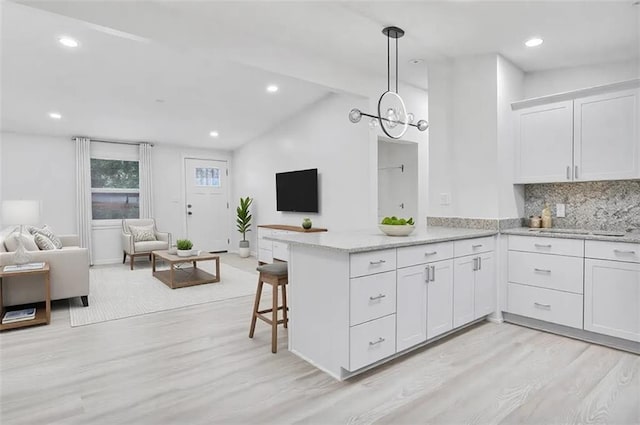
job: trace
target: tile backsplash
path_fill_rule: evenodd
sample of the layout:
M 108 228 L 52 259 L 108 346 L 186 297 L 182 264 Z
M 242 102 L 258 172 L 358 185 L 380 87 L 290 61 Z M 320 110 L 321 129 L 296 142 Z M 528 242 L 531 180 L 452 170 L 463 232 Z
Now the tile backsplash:
M 620 181 L 585 182 L 571 183 L 535 184 L 525 185 L 525 218 L 534 215 L 541 215 L 545 202 L 549 204 L 553 217 L 553 227 L 579 229 L 591 229 L 625 231 L 629 228 L 640 228 L 640 180 L 626 180 Z M 566 218 L 556 218 L 556 207 L 557 203 L 564 203 L 566 207 Z

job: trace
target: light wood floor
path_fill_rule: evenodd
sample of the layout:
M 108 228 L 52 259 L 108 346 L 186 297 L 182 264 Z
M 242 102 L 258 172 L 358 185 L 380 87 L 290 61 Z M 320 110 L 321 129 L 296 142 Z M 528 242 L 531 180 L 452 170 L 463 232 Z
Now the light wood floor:
M 634 355 L 509 324 L 484 323 L 428 349 L 420 350 L 349 381 L 338 382 L 286 351 L 286 334 L 280 332 L 279 354 L 271 354 L 269 327 L 259 322 L 254 340 L 247 338 L 252 296 L 70 329 L 68 311 L 64 303 L 56 303 L 52 325 L 7 332 L 0 335 L 1 424 L 278 424 L 300 423 L 315 424 L 347 423 L 432 424 L 493 423 L 516 424 L 590 423 L 640 424 L 640 357 Z

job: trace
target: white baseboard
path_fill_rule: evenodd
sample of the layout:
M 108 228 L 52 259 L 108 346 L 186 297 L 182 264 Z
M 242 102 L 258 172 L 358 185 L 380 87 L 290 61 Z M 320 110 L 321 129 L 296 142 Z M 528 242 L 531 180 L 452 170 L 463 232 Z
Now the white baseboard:
M 98 260 L 94 260 L 92 265 L 105 265 L 118 264 L 118 263 L 122 264 L 122 259 L 120 258 L 116 259 L 108 259 Z M 127 262 L 129 261 L 127 258 Z

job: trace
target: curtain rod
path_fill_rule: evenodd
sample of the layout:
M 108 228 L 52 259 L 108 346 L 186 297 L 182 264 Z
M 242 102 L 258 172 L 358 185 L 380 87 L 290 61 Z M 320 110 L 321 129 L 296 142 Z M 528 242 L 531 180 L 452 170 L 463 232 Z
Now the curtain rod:
M 114 144 L 135 145 L 139 145 L 144 143 L 148 143 L 153 148 L 154 144 L 146 142 L 129 142 L 123 141 L 103 140 L 89 138 L 90 141 L 93 142 L 107 143 Z M 77 138 L 83 138 L 80 136 L 75 136 L 70 139 L 73 141 Z

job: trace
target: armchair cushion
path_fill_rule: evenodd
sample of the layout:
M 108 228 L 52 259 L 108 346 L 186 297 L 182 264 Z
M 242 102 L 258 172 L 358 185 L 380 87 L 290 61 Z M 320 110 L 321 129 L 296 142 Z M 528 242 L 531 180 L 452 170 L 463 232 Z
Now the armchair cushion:
M 133 237 L 134 242 L 151 241 L 155 241 L 156 239 L 155 230 L 153 225 L 139 226 L 129 225 L 129 229 Z
M 169 249 L 168 242 L 164 241 L 153 241 L 148 241 L 134 242 L 134 247 L 135 253 L 141 253 L 150 252 L 156 250 Z

